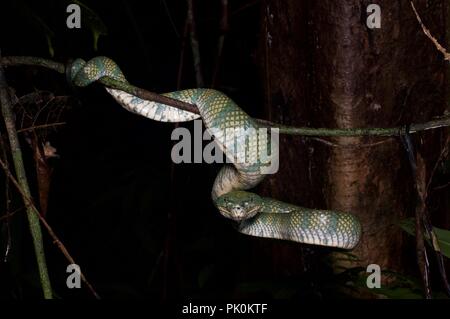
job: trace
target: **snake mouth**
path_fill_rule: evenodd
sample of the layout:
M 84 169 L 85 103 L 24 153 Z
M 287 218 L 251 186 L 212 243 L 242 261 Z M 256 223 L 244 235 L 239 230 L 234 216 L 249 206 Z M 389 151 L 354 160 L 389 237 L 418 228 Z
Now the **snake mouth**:
M 219 212 L 225 217 L 230 219 L 234 219 L 232 213 L 228 210 L 222 207 L 218 207 Z
M 233 216 L 229 218 L 237 222 L 240 222 L 248 218 L 244 216 Z
M 260 206 L 256 206 L 251 209 L 243 213 L 242 212 L 238 213 L 231 210 L 229 210 L 223 207 L 218 207 L 219 210 L 221 214 L 225 217 L 233 220 L 237 222 L 241 222 L 245 220 L 249 219 L 253 217 L 257 214 L 260 209 Z
M 248 211 L 247 212 L 245 215 L 245 218 L 242 219 L 249 219 L 253 217 L 260 211 L 261 207 L 260 206 L 256 206 L 254 207 Z

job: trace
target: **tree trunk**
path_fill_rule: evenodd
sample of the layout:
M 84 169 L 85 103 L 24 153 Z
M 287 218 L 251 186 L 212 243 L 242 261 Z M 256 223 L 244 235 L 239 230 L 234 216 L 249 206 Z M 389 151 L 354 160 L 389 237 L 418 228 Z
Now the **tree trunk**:
M 369 29 L 366 24 L 368 6 L 372 1 L 335 0 L 287 1 L 267 0 L 262 3 L 261 51 L 267 119 L 297 126 L 340 128 L 371 127 L 390 127 L 428 120 L 444 111 L 444 60 L 422 32 L 408 1 L 377 1 L 381 8 L 381 29 Z M 280 200 L 305 206 L 350 212 L 358 217 L 363 227 L 363 237 L 353 252 L 361 261 L 349 265 L 365 267 L 370 264 L 379 264 L 382 270 L 404 270 L 407 261 L 404 257 L 404 235 L 396 222 L 407 216 L 412 216 L 415 203 L 414 187 L 405 153 L 398 138 L 328 138 L 324 140 L 296 137 L 282 137 L 280 141 L 280 171 L 265 182 L 263 192 Z M 444 1 L 414 1 L 424 21 L 438 40 L 444 35 L 445 18 Z M 419 151 L 432 168 L 439 152 L 440 132 L 430 132 L 415 138 Z M 289 267 L 289 259 L 295 258 L 295 254 L 284 259 L 282 267 Z

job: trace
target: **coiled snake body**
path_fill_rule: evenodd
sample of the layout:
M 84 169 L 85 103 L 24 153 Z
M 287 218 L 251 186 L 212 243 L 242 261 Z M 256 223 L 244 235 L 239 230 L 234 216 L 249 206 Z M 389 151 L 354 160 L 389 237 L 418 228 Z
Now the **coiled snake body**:
M 201 118 L 210 134 L 227 158 L 231 159 L 233 165 L 224 165 L 216 177 L 212 191 L 212 200 L 222 215 L 238 222 L 237 230 L 244 234 L 261 237 L 282 239 L 310 244 L 351 249 L 358 243 L 361 233 L 360 224 L 354 216 L 347 213 L 303 208 L 268 198 L 264 198 L 252 193 L 244 191 L 254 187 L 264 179 L 265 174 L 263 169 L 267 163 L 260 160 L 259 156 L 270 148 L 271 142 L 260 143 L 262 139 L 258 124 L 229 98 L 221 92 L 210 89 L 191 89 L 167 93 L 163 95 L 198 106 L 200 115 L 155 102 L 143 100 L 126 92 L 114 89 L 106 88 L 118 103 L 128 110 L 156 121 L 171 122 L 182 122 Z M 97 57 L 87 62 L 79 59 L 72 64 L 71 77 L 74 84 L 78 86 L 85 86 L 104 77 L 108 77 L 126 83 L 126 79 L 114 61 L 105 57 Z M 244 160 L 236 161 L 236 156 L 243 156 Z M 226 133 L 230 131 L 235 131 L 234 136 Z

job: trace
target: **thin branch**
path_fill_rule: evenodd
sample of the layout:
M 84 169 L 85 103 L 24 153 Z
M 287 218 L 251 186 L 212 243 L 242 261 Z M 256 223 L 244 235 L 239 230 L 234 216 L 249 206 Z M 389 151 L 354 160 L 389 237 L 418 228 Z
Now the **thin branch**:
M 25 208 L 23 207 L 21 207 L 10 213 L 7 211 L 4 215 L 0 217 L 0 222 L 3 222 L 1 221 L 6 220 L 7 223 L 9 223 L 9 219 L 19 212 L 23 209 Z M 7 178 L 9 184 L 9 179 L 7 176 Z
M 23 191 L 24 197 L 30 197 L 31 193 L 27 179 L 23 161 L 21 148 L 17 132 L 15 126 L 15 120 L 8 88 L 4 74 L 2 65 L 0 65 L 0 102 L 7 132 L 15 170 L 18 180 L 18 184 Z M 27 216 L 37 262 L 40 281 L 43 293 L 45 299 L 52 299 L 53 297 L 51 285 L 48 273 L 41 230 L 38 218 L 34 213 L 32 207 L 27 205 Z
M 278 128 L 280 134 L 322 137 L 328 136 L 341 137 L 376 136 L 400 136 L 403 129 L 402 127 L 382 128 L 350 128 L 340 129 L 320 128 L 298 127 L 282 125 L 265 120 L 255 119 L 257 123 L 264 127 L 269 127 Z M 187 103 L 151 92 L 110 78 L 102 78 L 99 82 L 110 88 L 121 90 L 145 100 L 153 101 L 159 103 L 167 105 L 197 114 L 200 113 L 195 105 Z M 32 57 L 11 57 L 3 57 L 0 63 L 4 65 L 13 66 L 19 65 L 42 66 L 46 67 L 61 73 L 64 66 L 63 64 L 40 58 Z M 427 130 L 450 126 L 450 115 L 423 123 L 410 124 L 409 133 L 415 133 Z
M 428 197 L 428 192 L 432 183 L 434 177 L 439 166 L 444 159 L 445 158 L 447 157 L 449 153 L 450 141 L 450 135 L 448 135 L 446 141 L 445 141 L 439 156 L 430 174 L 430 176 L 427 185 L 427 195 Z
M 42 215 L 41 215 L 30 197 L 11 173 L 5 163 L 0 159 L 0 165 L 9 179 L 10 179 L 12 183 L 20 193 L 26 203 L 28 209 L 32 211 L 33 215 L 37 217 L 45 228 L 53 240 L 53 241 L 66 258 L 70 264 L 77 264 L 73 258 L 70 254 L 65 246 L 58 237 Z M 82 272 L 80 270 L 80 276 L 83 281 L 95 297 L 96 299 L 100 299 L 99 295 L 96 292 L 93 287 L 88 281 Z
M 3 260 L 5 263 L 8 261 L 9 253 L 11 249 L 11 245 L 12 241 L 11 232 L 10 218 L 15 212 L 10 213 L 11 200 L 10 197 L 10 183 L 8 178 L 6 176 L 5 181 L 5 206 L 6 212 L 4 216 L 0 217 L 0 220 L 5 219 L 7 241 L 6 239 L 6 247 Z M 8 168 L 9 166 L 6 143 L 4 143 L 4 138 L 0 134 L 0 147 L 2 152 L 2 156 Z
M 421 26 L 424 33 L 433 43 L 438 51 L 440 51 L 443 55 L 445 60 L 450 60 L 450 55 L 442 45 L 432 36 L 430 31 L 429 30 L 423 23 L 415 7 L 413 2 L 411 1 L 410 3 L 418 21 Z
M 242 12 L 258 4 L 262 1 L 260 0 L 253 0 L 255 1 L 250 1 L 247 3 L 246 3 L 240 7 L 236 9 L 230 13 L 230 16 L 233 16 Z
M 226 35 L 229 29 L 228 8 L 228 0 L 221 0 L 221 12 L 222 14 L 220 24 L 220 31 L 221 33 L 218 40 L 217 54 L 216 61 L 213 74 L 211 87 L 216 87 L 218 79 L 219 72 L 222 60 L 223 50 Z
M 422 158 L 418 152 L 417 154 L 418 162 L 423 172 L 421 175 L 420 181 L 416 179 L 416 186 L 420 201 L 418 205 L 421 205 L 420 213 L 416 215 L 416 227 L 418 228 L 423 225 L 427 235 L 430 239 L 437 261 L 439 270 L 446 294 L 450 295 L 450 285 L 448 281 L 443 258 L 439 243 L 433 229 L 426 205 L 426 201 L 428 194 L 428 190 L 438 164 L 448 152 L 448 145 L 445 145 L 431 173 L 431 174 L 427 184 L 425 180 L 425 165 Z M 437 50 L 443 54 L 446 61 L 450 60 L 450 55 L 431 34 L 428 28 L 425 27 L 412 1 L 411 0 L 411 5 L 418 21 L 421 26 L 424 33 L 434 44 Z
M 104 83 L 107 87 L 116 89 L 121 90 L 145 100 L 153 101 L 159 103 L 175 107 L 192 113 L 199 114 L 199 112 L 196 106 L 192 104 L 186 103 L 179 100 L 174 99 L 151 92 L 137 87 L 129 88 L 128 85 L 120 81 L 109 78 L 102 78 L 101 81 L 103 85 Z
M 183 36 L 181 40 L 181 46 L 180 50 L 179 63 L 177 75 L 177 90 L 181 89 L 181 84 L 183 71 L 185 56 L 186 40 L 187 40 L 189 28 L 188 19 L 186 19 L 184 28 L 183 32 Z
M 193 0 L 187 0 L 187 18 L 189 26 L 191 46 L 193 56 L 195 73 L 196 77 L 196 82 L 198 87 L 204 87 L 204 81 L 201 66 L 200 52 L 198 39 L 196 31 L 196 25 L 194 15 L 194 11 Z
M 45 124 L 39 125 L 34 125 L 30 127 L 24 128 L 17 130 L 18 133 L 22 133 L 24 132 L 31 131 L 39 129 L 46 129 L 52 127 L 64 125 L 67 123 L 63 122 L 58 122 L 56 123 Z
M 17 66 L 21 65 L 32 66 L 38 66 L 53 70 L 59 73 L 64 74 L 66 69 L 64 64 L 47 59 L 37 57 L 21 56 L 12 56 L 8 57 L 1 57 L 1 64 L 4 66 Z
M 346 137 L 371 136 L 400 136 L 405 127 L 379 128 L 355 128 L 341 129 L 319 128 L 296 127 L 277 124 L 269 121 L 257 119 L 258 124 L 269 127 L 279 128 L 281 134 L 311 136 L 323 136 Z M 448 117 L 444 117 L 423 123 L 411 124 L 409 128 L 409 133 L 415 133 L 427 130 L 450 126 L 450 116 Z
M 173 29 L 175 34 L 176 34 L 177 38 L 180 38 L 180 35 L 177 29 L 174 19 L 172 17 L 172 13 L 171 15 L 170 10 L 167 4 L 166 0 L 161 0 L 162 3 L 165 11 L 166 13 L 172 28 Z
M 446 188 L 450 186 L 450 182 L 446 183 L 446 184 L 434 187 L 433 190 L 441 190 Z
M 412 168 L 416 191 L 418 199 L 415 212 L 416 232 L 416 242 L 417 260 L 420 271 L 421 272 L 424 285 L 424 291 L 426 299 L 431 299 L 432 295 L 430 279 L 430 266 L 427 251 L 425 245 L 424 234 L 423 230 L 427 231 L 427 227 L 425 226 L 426 220 L 427 209 L 425 195 L 425 183 L 426 172 L 425 163 L 419 152 L 416 152 L 416 161 L 411 165 L 417 165 L 417 168 Z

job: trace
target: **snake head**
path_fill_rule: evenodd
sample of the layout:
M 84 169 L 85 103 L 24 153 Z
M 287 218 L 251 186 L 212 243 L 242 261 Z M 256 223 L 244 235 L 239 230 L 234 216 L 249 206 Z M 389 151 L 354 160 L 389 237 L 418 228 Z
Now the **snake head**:
M 262 205 L 262 201 L 260 197 L 253 193 L 242 191 L 232 191 L 221 196 L 216 199 L 215 203 L 220 212 L 224 217 L 240 222 L 240 221 L 254 217 L 260 210 Z

